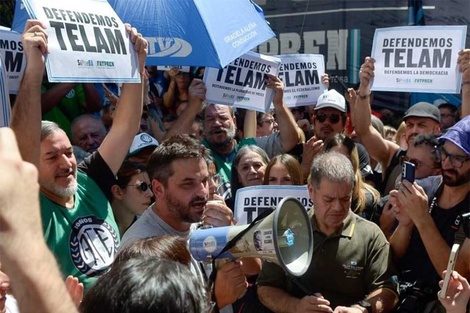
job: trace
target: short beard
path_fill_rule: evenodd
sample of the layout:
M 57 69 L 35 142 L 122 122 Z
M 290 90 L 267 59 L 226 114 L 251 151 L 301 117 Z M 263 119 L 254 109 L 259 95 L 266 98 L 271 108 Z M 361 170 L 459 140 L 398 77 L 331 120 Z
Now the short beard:
M 195 201 L 208 200 L 200 197 L 192 199 L 189 204 L 185 204 L 176 197 L 173 196 L 171 192 L 165 191 L 165 198 L 167 201 L 167 206 L 172 215 L 176 217 L 179 221 L 187 223 L 196 223 L 202 221 L 202 215 L 198 215 L 196 216 L 191 214 L 191 204 Z
M 68 187 L 64 188 L 52 183 L 46 182 L 39 179 L 39 183 L 41 187 L 52 192 L 52 193 L 61 197 L 68 197 L 72 196 L 77 192 L 78 188 L 77 179 L 76 181 L 77 177 L 76 171 L 73 176 L 74 180 L 72 184 Z
M 233 128 L 224 128 L 225 132 L 226 130 L 227 137 L 225 141 L 221 142 L 216 142 L 210 141 L 209 143 L 211 148 L 215 149 L 216 150 L 221 150 L 231 145 L 232 144 L 232 140 L 234 139 L 236 134 L 236 130 L 234 126 Z
M 444 184 L 450 187 L 456 187 L 464 185 L 468 183 L 470 178 L 470 171 L 465 172 L 467 173 L 459 174 L 456 170 L 452 169 L 453 170 L 448 170 L 447 172 L 451 172 L 452 174 L 456 174 L 455 177 L 449 178 L 445 175 L 446 170 L 445 172 L 444 170 L 442 174 Z

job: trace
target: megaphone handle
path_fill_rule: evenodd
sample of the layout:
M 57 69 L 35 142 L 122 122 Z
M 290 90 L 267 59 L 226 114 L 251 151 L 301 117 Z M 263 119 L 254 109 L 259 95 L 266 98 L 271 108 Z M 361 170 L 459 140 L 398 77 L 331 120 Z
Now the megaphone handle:
M 312 293 L 297 277 L 293 277 L 292 275 L 293 282 L 307 295 L 312 295 L 315 293 Z

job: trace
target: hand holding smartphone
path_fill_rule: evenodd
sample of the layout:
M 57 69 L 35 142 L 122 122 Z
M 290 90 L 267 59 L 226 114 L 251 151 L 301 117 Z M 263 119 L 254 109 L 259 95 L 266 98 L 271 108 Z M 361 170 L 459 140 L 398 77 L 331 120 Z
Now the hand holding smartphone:
M 446 273 L 444 279 L 442 288 L 438 294 L 440 298 L 445 299 L 447 295 L 449 283 L 454 269 L 457 258 L 460 245 L 455 243 L 452 247 L 450 255 L 447 266 Z

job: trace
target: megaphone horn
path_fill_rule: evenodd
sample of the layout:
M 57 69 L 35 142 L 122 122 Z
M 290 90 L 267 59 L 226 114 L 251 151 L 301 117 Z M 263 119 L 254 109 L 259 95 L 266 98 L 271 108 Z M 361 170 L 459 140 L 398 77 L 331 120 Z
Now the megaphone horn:
M 312 227 L 306 210 L 295 197 L 285 197 L 271 214 L 261 220 L 255 225 L 249 225 L 231 226 L 201 229 L 192 232 L 189 243 L 191 253 L 197 261 L 208 261 L 215 257 L 220 258 L 236 259 L 242 257 L 258 257 L 276 263 L 293 276 L 301 276 L 306 272 L 311 262 L 313 250 L 313 236 Z M 234 244 L 231 248 L 219 255 L 227 244 L 239 234 L 247 230 Z

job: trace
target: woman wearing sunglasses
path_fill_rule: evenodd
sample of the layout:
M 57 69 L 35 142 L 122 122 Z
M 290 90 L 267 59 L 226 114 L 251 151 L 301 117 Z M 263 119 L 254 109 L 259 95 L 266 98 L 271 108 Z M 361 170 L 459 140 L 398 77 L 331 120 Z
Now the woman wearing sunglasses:
M 111 203 L 115 219 L 119 229 L 121 237 L 127 229 L 133 222 L 137 215 L 141 215 L 148 207 L 152 202 L 153 194 L 151 190 L 150 180 L 145 168 L 143 165 L 129 161 L 124 161 L 117 174 L 117 178 L 116 182 L 111 189 L 112 196 Z

